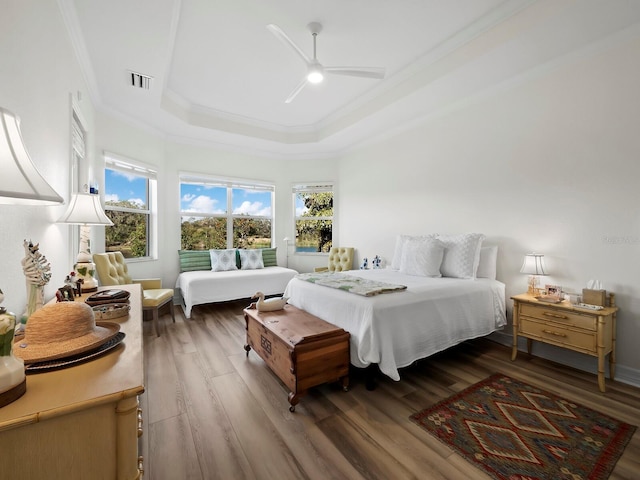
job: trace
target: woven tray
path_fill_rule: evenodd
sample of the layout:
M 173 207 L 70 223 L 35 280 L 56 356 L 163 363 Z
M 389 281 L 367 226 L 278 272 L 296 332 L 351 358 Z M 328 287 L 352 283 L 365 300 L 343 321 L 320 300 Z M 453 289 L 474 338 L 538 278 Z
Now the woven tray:
M 109 320 L 124 317 L 129 315 L 130 305 L 127 303 L 111 303 L 98 305 L 92 307 L 96 321 L 101 320 Z
M 98 292 L 98 294 L 94 294 L 87 298 L 85 302 L 87 305 L 92 306 L 108 304 L 124 303 L 128 303 L 130 295 L 130 292 L 124 291 L 123 295 L 119 296 L 116 298 L 110 299 L 102 297 L 103 292 Z

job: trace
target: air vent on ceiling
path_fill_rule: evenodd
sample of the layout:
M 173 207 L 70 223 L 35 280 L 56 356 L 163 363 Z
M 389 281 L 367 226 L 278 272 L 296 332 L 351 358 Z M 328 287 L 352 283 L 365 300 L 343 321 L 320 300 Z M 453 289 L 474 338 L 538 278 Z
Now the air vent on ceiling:
M 145 90 L 150 90 L 153 78 L 153 77 L 132 71 L 128 71 L 128 84 L 133 87 L 138 88 Z

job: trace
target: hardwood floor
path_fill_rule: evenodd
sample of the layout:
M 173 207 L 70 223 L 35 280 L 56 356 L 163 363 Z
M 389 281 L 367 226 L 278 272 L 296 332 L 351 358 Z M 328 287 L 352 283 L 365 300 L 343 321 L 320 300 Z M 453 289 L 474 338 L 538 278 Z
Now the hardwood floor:
M 409 420 L 409 416 L 496 372 L 504 373 L 635 425 L 640 425 L 640 389 L 607 380 L 607 393 L 599 393 L 595 376 L 522 353 L 515 362 L 510 362 L 510 349 L 485 339 L 470 341 L 417 363 L 401 371 L 402 380 L 397 383 L 381 375 L 376 391 L 366 391 L 362 370 L 352 373 L 350 392 L 343 392 L 339 385 L 325 385 L 312 389 L 297 405 L 295 413 L 289 413 L 286 388 L 254 352 L 244 355 L 245 327 L 242 311 L 248 301 L 195 307 L 191 320 L 184 319 L 180 307 L 176 307 L 176 324 L 167 313 L 160 319 L 161 337 L 156 337 L 149 321 L 144 323 L 146 392 L 141 398 L 145 424 L 143 442 L 145 477 L 152 480 L 205 479 L 486 479 L 490 478 Z M 639 428 L 614 469 L 611 479 L 640 479 L 640 432 Z

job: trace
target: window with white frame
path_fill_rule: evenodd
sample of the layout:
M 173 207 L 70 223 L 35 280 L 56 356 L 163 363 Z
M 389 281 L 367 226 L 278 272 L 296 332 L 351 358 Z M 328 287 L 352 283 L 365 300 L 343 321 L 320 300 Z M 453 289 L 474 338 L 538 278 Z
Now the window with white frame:
M 294 185 L 293 191 L 295 234 L 295 253 L 316 252 L 328 253 L 332 245 L 333 221 L 333 184 L 327 183 L 313 184 Z
M 138 162 L 107 154 L 105 158 L 105 212 L 114 225 L 105 227 L 105 248 L 107 252 L 120 251 L 127 258 L 134 258 L 155 257 L 155 241 L 157 229 L 155 222 L 157 207 L 157 172 Z
M 273 203 L 275 188 L 272 184 L 258 182 L 210 177 L 196 174 L 180 173 L 180 182 L 181 250 L 197 250 L 235 248 L 271 248 L 273 235 Z

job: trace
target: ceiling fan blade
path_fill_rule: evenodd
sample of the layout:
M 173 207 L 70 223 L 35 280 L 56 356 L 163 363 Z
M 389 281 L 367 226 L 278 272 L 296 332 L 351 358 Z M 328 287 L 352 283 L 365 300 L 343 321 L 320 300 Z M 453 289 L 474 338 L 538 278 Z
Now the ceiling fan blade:
M 281 42 L 288 46 L 296 52 L 307 64 L 311 63 L 311 59 L 298 47 L 280 27 L 274 24 L 268 24 L 267 29 L 273 33 Z
M 308 82 L 306 78 L 306 76 L 301 83 L 297 86 L 296 87 L 287 98 L 284 103 L 291 103 L 294 99 L 307 84 Z
M 384 78 L 385 74 L 385 68 L 375 67 L 324 67 L 324 71 L 328 73 L 342 75 L 361 77 L 370 78 L 380 79 Z

